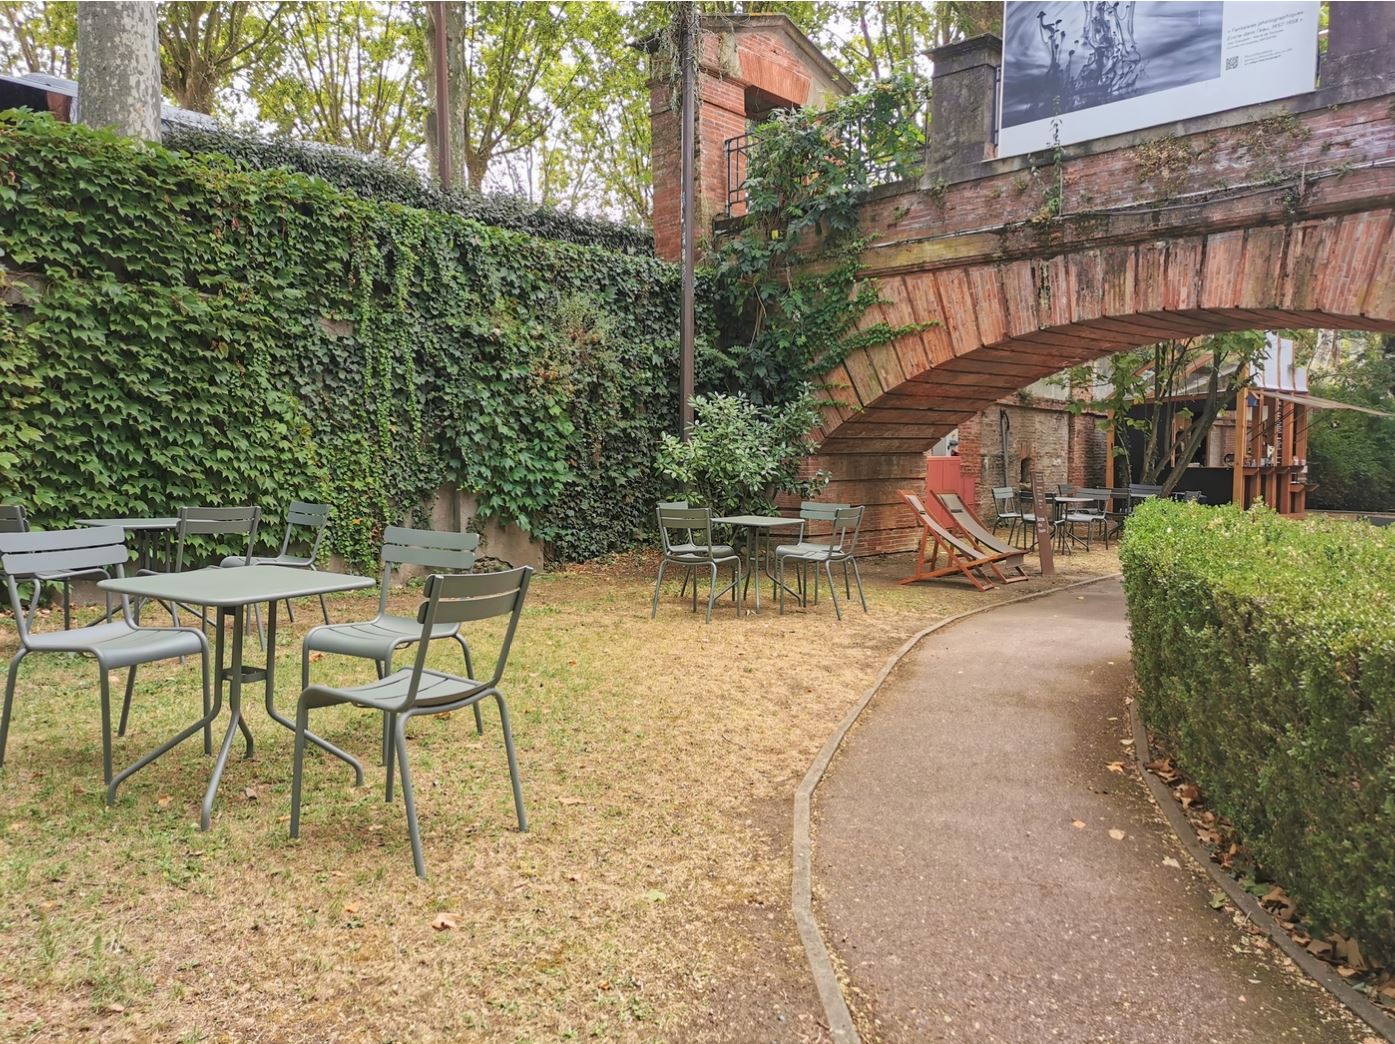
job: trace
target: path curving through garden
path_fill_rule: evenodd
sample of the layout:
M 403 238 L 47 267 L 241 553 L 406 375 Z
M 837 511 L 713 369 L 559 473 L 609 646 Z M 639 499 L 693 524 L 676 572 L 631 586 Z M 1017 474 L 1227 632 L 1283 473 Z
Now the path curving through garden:
M 1133 771 L 1125 696 L 1131 674 L 1122 587 L 1111 580 L 982 613 L 927 637 L 894 671 L 846 740 L 815 796 L 813 877 L 818 918 L 829 946 L 845 972 L 845 991 L 865 1039 L 899 1041 L 1360 1042 L 1371 1035 L 1324 991 L 1280 964 L 1270 943 L 1236 925 L 1229 909 L 1212 910 L 1210 881 L 1185 855 Z

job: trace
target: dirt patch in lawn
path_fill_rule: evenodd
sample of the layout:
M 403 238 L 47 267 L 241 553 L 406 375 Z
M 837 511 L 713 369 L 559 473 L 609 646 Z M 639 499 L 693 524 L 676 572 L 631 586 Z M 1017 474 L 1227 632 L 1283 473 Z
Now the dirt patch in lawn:
M 467 713 L 416 722 L 409 743 L 430 880 L 414 878 L 401 805 L 383 802 L 377 719 L 345 708 L 315 712 L 315 729 L 364 759 L 369 775 L 360 789 L 341 762 L 309 758 L 301 841 L 287 838 L 292 734 L 266 720 L 257 687 L 248 717 L 259 742 L 255 761 L 231 760 L 208 834 L 197 832 L 197 809 L 211 764 L 194 740 L 130 780 L 113 809 L 102 805 L 96 666 L 63 656 L 32 656 L 22 667 L 6 765 L 0 772 L 0 1036 L 61 1040 L 87 1030 L 108 1039 L 269 1040 L 818 1039 L 826 1034 L 788 907 L 792 792 L 818 748 L 897 646 L 936 618 L 1048 586 L 1042 579 L 982 594 L 952 583 L 897 587 L 910 565 L 897 556 L 864 564 L 870 613 L 852 607 L 839 623 L 827 598 L 805 611 L 749 615 L 724 602 L 710 627 L 691 614 L 673 582 L 654 621 L 649 620 L 654 561 L 632 556 L 537 577 L 506 680 L 532 829 L 516 832 L 497 715 L 487 710 L 482 737 Z M 128 737 L 117 741 L 116 763 L 123 766 L 196 715 L 197 665 L 165 664 L 141 670 Z M 318 618 L 308 602 L 278 637 L 278 702 L 290 708 L 299 689 L 301 635 Z M 311 664 L 315 680 L 346 684 L 371 677 L 368 664 L 329 655 Z M 1116 570 L 1113 553 L 1065 558 L 1055 585 Z M 369 618 L 377 605 L 372 592 L 330 599 L 335 620 Z M 470 631 L 477 664 L 497 648 L 498 630 Z M 432 665 L 458 670 L 458 650 L 439 642 Z M 13 622 L 0 623 L 0 657 L 15 652 Z M 404 591 L 396 608 L 410 613 L 416 594 Z

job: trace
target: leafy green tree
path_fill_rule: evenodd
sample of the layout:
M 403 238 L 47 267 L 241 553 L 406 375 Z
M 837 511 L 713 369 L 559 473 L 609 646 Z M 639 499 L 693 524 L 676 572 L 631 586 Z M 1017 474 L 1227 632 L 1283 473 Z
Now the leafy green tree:
M 365 153 L 404 159 L 417 154 L 422 143 L 426 102 L 422 84 L 423 32 L 420 16 L 413 6 L 401 1 L 298 4 L 289 8 L 278 23 L 286 37 L 277 63 L 251 67 L 251 96 L 264 120 L 282 135 L 344 147 Z
M 195 111 L 212 114 L 220 92 L 236 75 L 252 67 L 276 61 L 276 54 L 283 42 L 281 31 L 282 16 L 291 5 L 283 3 L 215 2 L 208 0 L 161 3 L 159 29 L 162 84 L 178 106 Z
M 1315 506 L 1362 511 L 1395 509 L 1395 419 L 1354 411 L 1330 410 L 1313 412 L 1309 425 L 1309 475 L 1316 486 L 1309 500 Z M 1321 396 L 1395 414 L 1395 338 L 1372 334 L 1358 338 L 1359 352 L 1330 372 L 1313 376 L 1312 391 Z
M 1075 385 L 1104 380 L 1106 390 L 1085 401 L 1070 399 L 1067 407 L 1073 412 L 1104 410 L 1109 418 L 1099 422 L 1103 429 L 1113 426 L 1115 444 L 1112 448 L 1120 473 L 1139 483 L 1162 485 L 1164 496 L 1170 495 L 1197 454 L 1220 414 L 1233 406 L 1240 391 L 1252 383 L 1254 368 L 1268 350 L 1263 332 L 1245 331 L 1184 340 L 1168 340 L 1110 355 L 1101 376 L 1090 365 L 1069 370 L 1067 380 Z M 1129 448 L 1133 432 L 1143 437 L 1140 458 L 1132 460 Z
M 19 2 L 15 0 L 0 0 L 0 64 L 7 73 L 37 72 L 71 78 L 76 75 L 76 2 Z

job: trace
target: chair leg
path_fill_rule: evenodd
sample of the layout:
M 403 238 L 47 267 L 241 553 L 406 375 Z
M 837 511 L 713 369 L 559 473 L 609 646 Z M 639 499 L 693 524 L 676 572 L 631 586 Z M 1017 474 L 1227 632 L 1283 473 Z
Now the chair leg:
M 831 562 L 826 562 L 823 564 L 828 576 L 830 591 L 830 597 L 834 605 L 837 619 L 841 620 L 841 611 L 836 592 L 836 583 L 832 571 Z
M 653 598 L 651 610 L 651 619 L 656 618 L 661 591 L 661 587 L 664 573 L 667 564 L 667 560 L 662 560 L 660 565 Z M 681 597 L 683 592 L 679 592 Z
M 718 568 L 715 562 L 710 563 L 711 577 L 707 610 L 706 622 L 710 624 L 716 597 L 716 585 L 718 581 Z M 696 595 L 696 583 L 694 589 Z
M 290 599 L 286 599 L 285 604 L 288 616 L 289 622 L 294 624 L 295 620 L 292 603 Z
M 3 708 L 0 712 L 0 766 L 3 766 L 12 709 L 12 703 L 19 665 L 27 653 L 26 649 L 20 648 L 9 665 Z
M 66 579 L 62 581 L 63 595 L 63 608 L 64 630 L 71 630 L 71 624 L 70 580 Z
M 402 779 L 402 787 L 415 870 L 418 877 L 425 879 L 426 875 L 414 798 L 414 794 L 405 742 L 405 719 L 399 719 L 394 730 L 394 738 Z M 505 723 L 505 734 L 507 738 L 507 723 Z
M 291 801 L 292 805 L 289 832 L 289 836 L 294 839 L 299 837 L 299 823 L 301 807 L 303 766 L 305 745 L 305 736 L 308 726 L 308 708 L 302 699 L 298 704 L 297 712 L 293 764 L 293 773 Z
M 128 716 L 132 698 L 137 669 L 137 665 L 132 665 L 128 670 L 128 674 L 123 703 L 117 734 L 120 737 L 124 737 L 127 729 Z
M 386 745 L 384 760 L 386 770 L 385 789 L 385 802 L 392 803 L 394 790 L 394 767 L 395 744 L 390 740 Z M 392 716 L 385 713 L 384 718 L 385 730 L 388 720 Z
M 778 614 L 783 616 L 785 603 L 784 598 L 785 589 L 784 584 L 784 568 L 785 560 L 782 556 L 777 559 L 776 569 L 778 592 Z
M 851 598 L 851 592 L 849 580 L 848 560 L 846 558 L 843 562 L 843 573 L 845 584 L 845 596 L 849 601 Z
M 99 662 L 100 690 L 102 725 L 103 759 L 104 784 L 110 784 L 112 777 L 111 724 L 110 691 L 108 673 L 106 667 Z
M 865 597 L 865 593 L 860 575 L 860 570 L 855 558 L 851 560 L 854 575 L 859 592 L 859 596 L 864 613 L 868 612 L 868 609 Z
M 500 712 L 502 729 L 510 772 L 517 820 L 520 832 L 526 832 L 528 828 L 521 788 L 521 782 L 506 702 L 502 694 L 496 691 L 494 695 Z
M 473 678 L 473 670 L 471 654 L 467 642 L 463 636 L 458 633 L 454 636 L 462 648 L 467 678 Z M 482 735 L 483 729 L 482 718 L 478 703 L 473 707 L 477 733 Z

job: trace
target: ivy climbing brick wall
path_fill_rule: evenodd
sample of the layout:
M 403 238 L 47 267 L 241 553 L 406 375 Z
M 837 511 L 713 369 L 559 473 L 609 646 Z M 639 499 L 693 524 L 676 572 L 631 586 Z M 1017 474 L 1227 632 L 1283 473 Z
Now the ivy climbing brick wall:
M 555 558 L 584 558 L 631 545 L 646 534 L 656 495 L 651 454 L 675 414 L 677 270 L 643 254 L 543 238 L 446 213 L 361 197 L 316 178 L 280 169 L 246 170 L 215 154 L 185 155 L 39 116 L 9 113 L 0 124 L 0 497 L 25 503 L 46 527 L 87 516 L 168 512 L 182 504 L 258 502 L 275 514 L 291 499 L 325 500 L 335 506 L 331 549 L 361 567 L 375 560 L 381 526 L 420 509 L 445 481 L 476 494 L 481 514 L 527 528 L 548 540 Z

